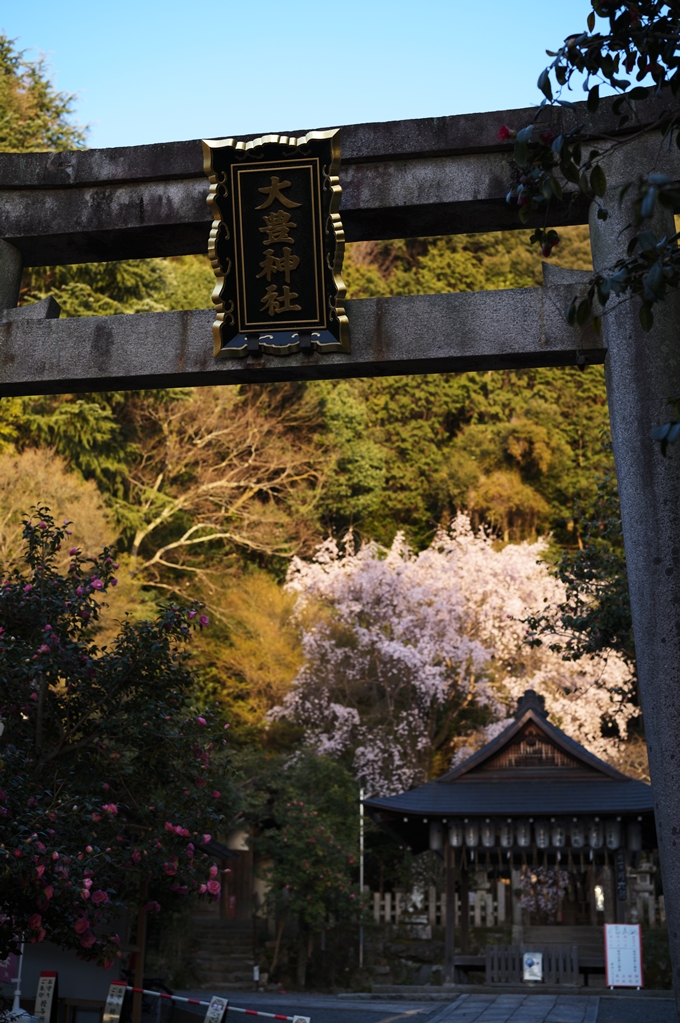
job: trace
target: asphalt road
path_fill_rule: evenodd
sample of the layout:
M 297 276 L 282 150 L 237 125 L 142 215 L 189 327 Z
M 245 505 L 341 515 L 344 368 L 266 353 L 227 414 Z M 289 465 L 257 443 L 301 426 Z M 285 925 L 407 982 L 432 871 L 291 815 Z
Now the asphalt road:
M 455 1013 L 456 996 L 443 1001 L 414 1001 L 337 998 L 329 995 L 231 992 L 228 997 L 232 1006 L 310 1017 L 312 1023 L 409 1023 L 448 1023 L 447 1005 L 452 1013 L 451 1023 L 456 1019 L 493 1023 L 506 1018 L 499 1003 L 491 1007 L 489 996 L 469 996 Z M 596 1020 L 589 1016 L 591 1023 L 679 1023 L 674 1003 L 669 997 L 629 996 L 608 997 L 601 992 Z M 571 997 L 566 1001 L 575 1003 L 573 1008 L 555 1006 L 544 1018 L 542 1011 L 527 1011 L 527 1002 L 506 1017 L 513 1023 L 529 1023 L 522 1016 L 529 1016 L 538 1023 L 568 1023 L 580 1016 L 581 1001 L 585 1010 L 586 997 Z M 190 992 L 190 997 L 210 999 L 209 992 Z M 241 1019 L 234 1011 L 230 1017 L 230 1023 L 241 1023 Z M 538 1010 L 541 996 L 537 994 L 537 1001 L 531 1010 Z

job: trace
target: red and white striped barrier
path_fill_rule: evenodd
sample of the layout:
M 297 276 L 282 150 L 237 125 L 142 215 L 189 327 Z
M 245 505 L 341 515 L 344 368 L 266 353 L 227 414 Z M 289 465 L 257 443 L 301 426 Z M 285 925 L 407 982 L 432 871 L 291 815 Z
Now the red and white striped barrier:
M 310 1023 L 310 1017 L 296 1015 L 292 1016 L 233 1006 L 227 1000 L 224 1015 L 231 1011 L 255 1016 L 259 1016 L 292 1023 Z M 212 1002 L 203 1000 L 168 994 L 164 992 L 154 991 L 127 985 L 127 990 L 133 992 L 194 1005 L 211 1006 Z

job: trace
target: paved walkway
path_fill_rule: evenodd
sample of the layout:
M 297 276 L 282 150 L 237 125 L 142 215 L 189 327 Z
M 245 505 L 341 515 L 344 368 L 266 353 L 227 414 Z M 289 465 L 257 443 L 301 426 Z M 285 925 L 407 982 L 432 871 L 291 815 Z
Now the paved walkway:
M 526 994 L 482 994 L 462 995 L 454 1002 L 430 1018 L 427 1023 L 597 1023 L 600 998 L 595 996 L 588 997 L 573 995 L 544 995 L 536 993 Z

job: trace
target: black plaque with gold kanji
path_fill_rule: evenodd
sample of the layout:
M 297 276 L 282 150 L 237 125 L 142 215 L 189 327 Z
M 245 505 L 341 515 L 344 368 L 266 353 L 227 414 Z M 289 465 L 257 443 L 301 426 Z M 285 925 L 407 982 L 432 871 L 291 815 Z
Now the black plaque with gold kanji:
M 235 357 L 262 352 L 285 355 L 300 350 L 349 351 L 349 327 L 344 307 L 345 288 L 341 274 L 345 240 L 338 211 L 341 192 L 338 177 L 340 157 L 339 130 L 310 133 L 303 137 L 265 136 L 246 143 L 231 139 L 204 141 L 204 165 L 210 181 L 208 201 L 214 217 L 208 252 L 217 279 L 212 298 L 218 312 L 213 328 L 216 358 Z

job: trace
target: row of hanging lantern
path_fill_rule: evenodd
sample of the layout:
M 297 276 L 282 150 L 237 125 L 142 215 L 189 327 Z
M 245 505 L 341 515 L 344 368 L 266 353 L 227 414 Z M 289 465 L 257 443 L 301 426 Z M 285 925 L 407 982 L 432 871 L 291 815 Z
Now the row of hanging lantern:
M 615 851 L 624 845 L 631 851 L 642 851 L 641 818 L 624 824 L 620 817 L 603 819 L 597 816 L 588 818 L 527 818 L 521 819 L 467 818 L 429 822 L 430 834 L 430 850 L 443 851 L 446 832 L 450 846 L 454 848 L 493 848 L 498 846 L 503 849 L 530 848 L 533 842 L 541 850 L 570 848 L 576 850 L 590 849 Z

